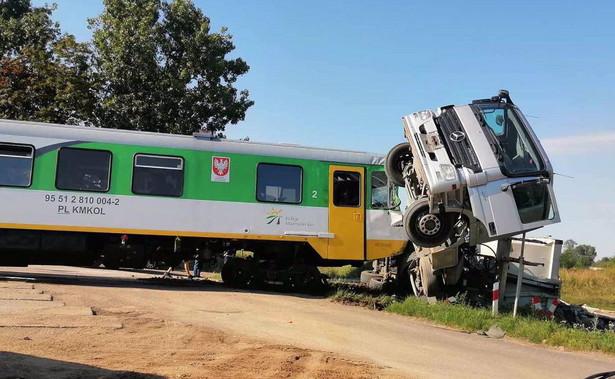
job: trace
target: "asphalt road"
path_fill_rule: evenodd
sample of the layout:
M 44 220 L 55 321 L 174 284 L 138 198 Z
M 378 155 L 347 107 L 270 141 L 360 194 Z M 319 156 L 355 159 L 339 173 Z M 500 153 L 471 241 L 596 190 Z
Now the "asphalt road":
M 420 320 L 333 303 L 325 299 L 301 295 L 243 291 L 226 288 L 220 285 L 205 285 L 197 287 L 159 286 L 137 279 L 151 277 L 153 273 L 145 273 L 62 267 L 47 267 L 36 266 L 27 268 L 0 268 L 0 276 L 21 276 L 37 278 L 43 282 L 37 288 L 45 289 L 47 293 L 58 292 L 75 306 L 88 306 L 104 314 L 105 309 L 136 309 L 141 313 L 170 322 L 212 328 L 230 336 L 303 349 L 329 352 L 387 369 L 378 373 L 380 377 L 393 376 L 430 378 L 435 377 L 482 378 L 582 378 L 601 372 L 615 370 L 615 357 L 602 354 L 570 352 L 522 343 L 508 338 L 497 340 L 435 326 Z M 114 320 L 107 320 L 113 326 Z

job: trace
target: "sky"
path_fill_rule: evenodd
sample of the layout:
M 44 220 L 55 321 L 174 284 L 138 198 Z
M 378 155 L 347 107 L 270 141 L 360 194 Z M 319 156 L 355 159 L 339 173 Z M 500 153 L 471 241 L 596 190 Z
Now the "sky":
M 231 57 L 242 57 L 250 66 L 250 71 L 238 81 L 237 88 L 247 88 L 255 105 L 248 110 L 245 121 L 227 127 L 228 138 L 250 137 L 254 141 L 296 143 L 304 145 L 384 153 L 403 140 L 402 116 L 416 111 L 451 104 L 462 104 L 497 94 L 498 89 L 508 89 L 513 100 L 524 112 L 548 153 L 556 172 L 555 191 L 562 222 L 532 233 L 596 246 L 599 256 L 615 256 L 615 244 L 610 238 L 615 232 L 615 130 L 613 93 L 615 89 L 615 1 L 521 1 L 509 2 L 314 0 L 308 1 L 194 0 L 211 20 L 213 32 L 226 25 L 237 47 Z M 86 42 L 91 38 L 86 18 L 96 17 L 103 9 L 102 0 L 56 0 L 58 7 L 53 16 L 65 31 Z M 46 1 L 34 0 L 36 6 Z

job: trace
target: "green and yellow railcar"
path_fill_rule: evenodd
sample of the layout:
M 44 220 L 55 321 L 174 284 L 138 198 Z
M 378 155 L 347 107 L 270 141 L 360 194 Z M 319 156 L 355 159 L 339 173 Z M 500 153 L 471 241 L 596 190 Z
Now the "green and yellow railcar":
M 0 120 L 0 264 L 52 263 L 87 264 L 103 256 L 109 266 L 142 266 L 149 260 L 199 252 L 211 258 L 235 249 L 249 249 L 261 262 L 295 264 L 299 260 L 307 265 L 341 264 L 394 256 L 404 250 L 408 240 L 399 224 L 401 213 L 393 207 L 394 187 L 388 183 L 383 167 L 384 156 L 367 153 L 297 146 L 216 139 L 200 135 L 186 136 L 27 122 Z

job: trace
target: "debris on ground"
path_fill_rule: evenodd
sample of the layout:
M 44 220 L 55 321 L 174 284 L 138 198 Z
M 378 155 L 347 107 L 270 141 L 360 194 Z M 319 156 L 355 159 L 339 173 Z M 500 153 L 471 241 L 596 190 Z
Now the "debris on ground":
M 560 303 L 556 309 L 554 315 L 556 320 L 575 328 L 580 328 L 588 330 L 600 330 L 615 331 L 615 312 L 602 310 L 585 305 L 572 305 L 560 300 Z
M 492 325 L 488 331 L 485 334 L 487 337 L 497 339 L 501 339 L 505 336 L 506 332 L 498 326 L 496 325 Z

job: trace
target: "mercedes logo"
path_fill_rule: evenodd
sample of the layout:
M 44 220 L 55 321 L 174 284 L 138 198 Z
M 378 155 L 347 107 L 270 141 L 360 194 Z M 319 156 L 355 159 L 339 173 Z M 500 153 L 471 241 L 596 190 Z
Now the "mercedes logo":
M 466 137 L 465 133 L 461 131 L 456 131 L 452 133 L 451 133 L 449 137 L 451 141 L 455 142 L 459 142 L 463 141 Z

